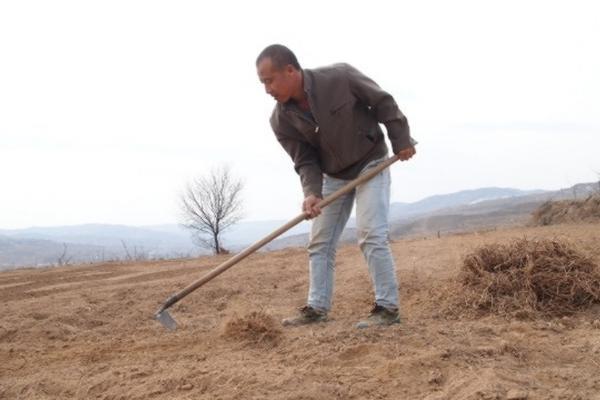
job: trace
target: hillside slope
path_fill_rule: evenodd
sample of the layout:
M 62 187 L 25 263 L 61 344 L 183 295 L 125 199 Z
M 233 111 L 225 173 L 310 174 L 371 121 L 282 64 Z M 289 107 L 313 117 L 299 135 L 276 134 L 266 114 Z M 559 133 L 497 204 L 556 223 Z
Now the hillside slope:
M 278 321 L 304 303 L 307 280 L 306 254 L 301 248 L 254 255 L 196 291 L 172 309 L 181 327 L 175 332 L 167 332 L 151 317 L 161 301 L 227 258 L 207 257 L 189 261 L 155 262 L 0 272 L 0 399 L 307 399 L 598 399 L 600 375 L 600 308 L 560 320 L 532 321 L 505 320 L 497 317 L 452 319 L 440 312 L 435 296 L 457 272 L 463 255 L 482 243 L 504 242 L 516 237 L 558 237 L 573 240 L 600 263 L 600 224 L 585 224 L 499 230 L 480 234 L 451 235 L 437 239 L 402 240 L 393 243 L 401 287 L 403 324 L 391 328 L 356 330 L 353 324 L 369 311 L 373 296 L 362 256 L 355 246 L 342 247 L 338 253 L 336 292 L 331 323 L 283 330 L 279 343 L 253 344 L 224 336 L 224 325 L 260 309 Z
M 415 203 L 391 203 L 390 208 L 390 236 L 395 239 L 417 236 L 454 233 L 478 230 L 495 229 L 499 227 L 520 226 L 526 224 L 535 210 L 548 200 L 581 199 L 598 192 L 598 183 L 581 183 L 568 188 L 555 191 L 522 191 L 514 189 L 485 188 L 442 195 L 432 196 Z M 305 246 L 308 242 L 308 233 L 279 238 L 265 247 L 270 250 L 274 250 L 297 246 Z M 352 218 L 342 235 L 341 240 L 346 243 L 356 242 L 356 232 Z
M 41 266 L 56 265 L 63 252 L 71 264 L 100 262 L 120 260 L 139 260 L 192 257 L 211 253 L 206 249 L 197 248 L 188 231 L 176 224 L 166 224 L 139 227 L 103 224 L 84 224 L 69 226 L 35 227 L 23 229 L 0 229 L 0 270 L 29 266 Z M 563 199 L 586 196 L 599 190 L 598 183 L 582 183 L 560 191 L 521 190 L 517 189 L 489 187 L 431 196 L 413 203 L 391 203 L 390 208 L 391 234 L 394 239 L 410 236 L 435 234 L 439 231 L 443 234 L 475 229 L 485 229 L 501 226 L 522 224 L 533 210 L 548 199 Z M 222 241 L 227 250 L 237 251 L 259 240 L 288 222 L 284 220 L 266 220 L 262 221 L 241 221 L 223 234 Z M 305 245 L 308 240 L 309 222 L 305 221 L 283 234 L 280 238 L 269 244 L 265 249 L 272 250 Z M 351 217 L 341 240 L 348 242 L 356 242 L 355 219 Z

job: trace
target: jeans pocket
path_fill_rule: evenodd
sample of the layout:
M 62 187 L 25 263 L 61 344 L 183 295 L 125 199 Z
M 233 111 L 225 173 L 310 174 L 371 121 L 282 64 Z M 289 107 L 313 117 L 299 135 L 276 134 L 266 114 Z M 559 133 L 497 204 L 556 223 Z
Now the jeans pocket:
M 388 159 L 388 155 L 384 156 L 384 157 L 370 161 L 360 172 L 360 174 L 364 173 L 366 171 L 371 168 L 375 167 Z

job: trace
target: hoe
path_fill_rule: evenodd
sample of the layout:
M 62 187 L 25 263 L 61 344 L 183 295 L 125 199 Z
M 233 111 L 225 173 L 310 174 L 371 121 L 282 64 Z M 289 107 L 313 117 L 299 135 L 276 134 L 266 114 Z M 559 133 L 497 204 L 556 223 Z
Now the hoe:
M 304 220 L 308 218 L 308 214 L 304 212 L 299 215 L 287 223 L 252 245 L 248 247 L 189 285 L 178 292 L 169 297 L 155 314 L 155 318 L 166 328 L 170 330 L 175 330 L 177 325 L 175 321 L 168 312 L 169 308 L 189 294 L 259 249 Z M 359 185 L 369 180 L 384 170 L 399 159 L 393 156 L 361 175 L 333 193 L 326 197 L 318 203 L 319 208 L 323 208 L 330 204 L 341 196 L 351 191 Z

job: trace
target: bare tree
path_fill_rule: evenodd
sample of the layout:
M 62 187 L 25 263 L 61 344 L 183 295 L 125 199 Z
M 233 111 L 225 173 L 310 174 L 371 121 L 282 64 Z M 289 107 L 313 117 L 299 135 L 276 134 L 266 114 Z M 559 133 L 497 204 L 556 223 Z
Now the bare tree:
M 68 255 L 68 247 L 66 243 L 63 243 L 63 250 L 62 254 L 58 257 L 57 262 L 58 266 L 63 266 L 68 265 L 71 261 L 72 257 Z
M 182 214 L 182 225 L 191 231 L 194 239 L 199 246 L 210 249 L 216 254 L 223 254 L 228 251 L 223 248 L 221 239 L 223 232 L 242 218 L 242 211 L 241 194 L 243 186 L 242 181 L 235 178 L 227 167 L 220 167 L 212 170 L 205 176 L 199 178 L 188 184 L 180 198 Z
M 126 243 L 123 239 L 121 239 L 121 243 L 123 247 L 125 255 L 125 259 L 129 261 L 130 261 L 133 259 L 129 251 L 129 249 Z
M 124 240 L 120 239 L 124 250 L 125 256 L 127 261 L 144 261 L 148 260 L 148 253 L 145 251 L 143 245 L 138 248 L 139 247 L 134 245 L 133 248 L 133 255 L 129 250 L 129 248 Z

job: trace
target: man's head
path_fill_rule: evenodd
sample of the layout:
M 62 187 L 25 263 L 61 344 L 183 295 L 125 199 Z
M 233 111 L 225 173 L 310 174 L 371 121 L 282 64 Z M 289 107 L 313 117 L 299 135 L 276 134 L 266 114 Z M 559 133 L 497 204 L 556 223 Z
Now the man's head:
M 267 93 L 272 96 L 280 103 L 284 103 L 291 99 L 303 95 L 301 68 L 293 52 L 283 45 L 274 44 L 267 47 L 261 52 L 257 58 L 256 63 L 257 72 L 260 80 L 264 86 Z

